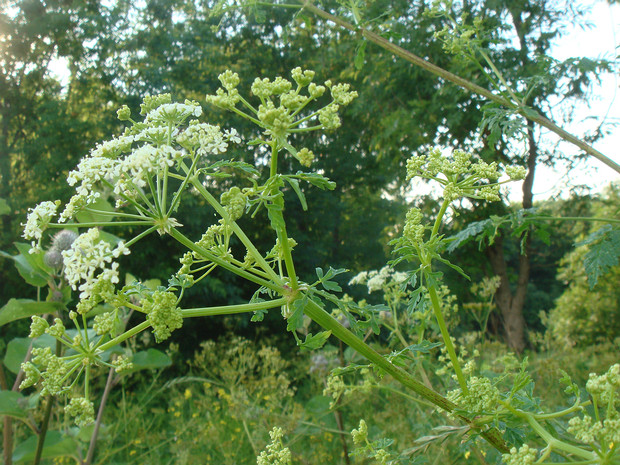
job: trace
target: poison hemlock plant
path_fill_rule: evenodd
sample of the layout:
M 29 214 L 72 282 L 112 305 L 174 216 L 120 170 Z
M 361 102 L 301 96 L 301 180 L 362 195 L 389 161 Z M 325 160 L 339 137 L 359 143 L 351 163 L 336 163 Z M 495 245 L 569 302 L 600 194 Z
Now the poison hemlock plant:
M 336 278 L 344 269 L 316 269 L 316 280 L 305 283 L 295 270 L 294 249 L 298 244 L 287 232 L 284 190 L 290 188 L 306 208 L 302 182 L 328 191 L 335 185 L 313 166 L 314 153 L 291 145 L 293 134 L 336 129 L 340 126 L 339 112 L 358 96 L 347 84 L 314 83 L 314 72 L 295 67 L 291 79 L 256 79 L 251 86 L 253 100 L 239 92 L 240 76 L 227 70 L 219 76 L 222 87 L 206 101 L 254 122 L 263 132 L 251 142 L 269 169 L 264 176 L 259 167 L 227 158 L 229 146 L 243 141 L 237 131 L 200 122 L 203 107 L 197 102 L 173 103 L 169 94 L 146 97 L 141 107 L 142 120 L 134 120 L 127 106 L 118 110 L 118 118 L 130 124 L 123 134 L 94 148 L 69 175 L 69 184 L 75 187 L 75 194 L 62 209 L 59 201 L 41 203 L 30 211 L 23 236 L 32 242 L 31 255 L 42 256 L 48 229 L 79 228 L 83 230 L 60 255 L 46 258 L 60 268 L 66 281 L 80 298 L 68 315 L 71 324 L 57 318 L 52 325 L 38 316 L 32 319 L 31 337 L 52 336 L 66 351 L 37 350 L 32 360 L 24 364 L 24 388 L 37 384 L 48 394 L 69 396 L 66 412 L 81 427 L 95 421 L 91 381 L 96 367 L 107 367 L 120 372 L 131 369 L 133 361 L 124 355 L 108 359 L 111 349 L 149 329 L 158 343 L 164 341 L 189 318 L 252 312 L 254 321 L 260 321 L 267 311 L 279 311 L 301 350 L 318 350 L 332 336 L 368 360 L 364 373 L 372 385 L 371 371 L 382 377 L 388 376 L 432 406 L 447 413 L 473 439 L 481 437 L 509 464 L 543 462 L 553 453 L 572 461 L 611 463 L 617 459 L 618 440 L 614 435 L 618 395 L 617 366 L 589 384 L 593 401 L 582 401 L 578 388 L 567 380 L 575 404 L 561 412 L 543 413 L 531 394 L 532 384 L 524 363 L 515 371 L 492 379 L 477 371 L 476 364 L 457 351 L 444 316 L 448 306 L 441 283 L 442 275 L 432 268 L 438 262 L 449 266 L 465 276 L 465 272 L 442 257 L 449 242 L 441 233 L 441 225 L 451 203 L 462 198 L 498 200 L 500 185 L 525 176 L 523 168 L 497 166 L 458 150 L 447 156 L 437 149 L 407 161 L 407 178 L 420 177 L 439 183 L 443 190 L 442 204 L 434 224 L 424 224 L 420 210 L 408 211 L 402 236 L 392 242 L 396 256 L 392 264 L 411 263 L 413 269 L 404 274 L 387 270 L 367 279 L 368 286 L 382 287 L 388 283 L 395 295 L 410 284 L 410 310 L 423 299 L 436 325 L 454 386 L 443 396 L 412 375 L 404 361 L 412 353 L 426 354 L 439 344 L 426 341 L 422 330 L 416 343 L 390 355 L 379 354 L 365 339 L 390 320 L 389 307 L 358 304 L 342 296 Z M 165 285 L 151 288 L 137 281 L 120 287 L 119 257 L 129 255 L 136 242 L 153 233 L 169 237 L 187 248 L 178 270 Z M 214 307 L 183 308 L 184 290 L 196 285 L 218 267 L 254 283 L 256 291 L 249 303 Z M 203 197 L 219 218 L 206 227 L 202 237 L 190 238 L 182 233 L 184 219 L 177 217 L 178 206 L 188 192 Z M 260 252 L 236 221 L 265 208 L 273 234 L 273 248 Z M 360 453 L 386 463 L 399 455 L 389 452 L 390 439 L 370 440 L 362 422 L 352 435 Z M 290 463 L 291 457 L 281 429 L 274 427 L 270 433 L 272 441 L 258 456 L 258 463 Z M 231 169 L 243 174 L 245 182 L 230 188 L 217 199 L 208 188 Z M 140 232 L 126 241 L 116 241 L 101 229 L 129 227 Z M 343 386 L 337 375 L 356 367 L 340 367 L 327 382 L 326 393 L 336 396 Z M 574 416 L 566 439 L 547 421 L 567 416 Z M 575 415 L 591 404 L 606 420 L 600 425 Z M 281 174 L 279 159 L 289 156 L 299 161 L 300 171 Z M 141 314 L 143 319 L 130 329 L 117 324 L 121 314 Z M 99 218 L 95 221 L 75 223 L 77 216 L 85 212 Z M 243 246 L 243 254 L 232 253 L 232 238 Z M 394 312 L 391 329 L 398 339 L 398 320 Z M 308 327 L 308 318 L 317 325 Z

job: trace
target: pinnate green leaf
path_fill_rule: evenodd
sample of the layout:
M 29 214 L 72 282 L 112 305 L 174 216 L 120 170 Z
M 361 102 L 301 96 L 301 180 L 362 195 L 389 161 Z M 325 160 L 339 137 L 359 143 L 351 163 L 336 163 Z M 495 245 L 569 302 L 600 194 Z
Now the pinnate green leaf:
M 37 287 L 43 287 L 47 285 L 48 278 L 50 270 L 43 262 L 43 252 L 32 254 L 28 253 L 31 247 L 30 244 L 16 242 L 14 244 L 20 253 L 14 256 L 0 250 L 0 256 L 13 260 L 20 275 L 28 284 Z
M 307 334 L 304 342 L 299 345 L 302 350 L 313 350 L 321 348 L 326 342 L 331 334 L 331 331 L 323 331 L 314 335 L 311 333 Z
M 584 261 L 584 265 L 590 288 L 591 289 L 595 287 L 599 278 L 605 274 L 612 268 L 618 265 L 620 254 L 620 228 L 615 228 L 608 224 L 593 233 L 585 240 L 577 244 L 577 246 L 586 245 L 591 245 L 590 249 L 585 256 Z

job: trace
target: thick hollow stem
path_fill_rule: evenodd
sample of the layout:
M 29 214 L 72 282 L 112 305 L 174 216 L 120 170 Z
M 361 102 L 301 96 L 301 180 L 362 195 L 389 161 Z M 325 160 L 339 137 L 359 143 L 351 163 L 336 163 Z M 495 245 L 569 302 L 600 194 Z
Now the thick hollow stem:
M 288 300 L 285 296 L 276 300 L 247 304 L 234 305 L 215 307 L 196 308 L 188 309 L 182 309 L 181 313 L 184 318 L 223 315 L 254 312 L 254 311 L 265 310 L 286 305 Z
M 451 361 L 460 386 L 463 394 L 467 394 L 468 390 L 465 378 L 462 372 L 459 361 L 442 313 L 440 301 L 435 284 L 429 284 L 428 290 L 434 314 L 441 332 L 442 338 Z M 431 234 L 431 241 L 438 235 L 440 226 L 444 216 L 450 203 L 449 199 L 444 199 L 437 216 Z M 430 257 L 420 257 L 422 263 L 430 272 L 432 264 Z
M 455 348 L 453 344 L 444 319 L 443 316 L 439 299 L 436 289 L 434 285 L 430 285 L 428 288 L 429 296 L 431 300 L 433 311 L 440 329 L 445 346 L 453 366 L 454 371 L 456 375 L 463 394 L 467 394 L 468 390 L 466 381 L 456 354 Z

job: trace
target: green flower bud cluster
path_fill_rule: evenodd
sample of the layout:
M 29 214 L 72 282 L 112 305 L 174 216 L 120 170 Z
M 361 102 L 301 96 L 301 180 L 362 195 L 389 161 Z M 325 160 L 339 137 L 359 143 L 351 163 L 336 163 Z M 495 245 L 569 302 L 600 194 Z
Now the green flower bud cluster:
M 265 258 L 267 261 L 275 259 L 283 259 L 284 253 L 280 242 L 278 238 L 276 238 L 276 242 L 270 251 Z M 293 238 L 289 237 L 288 240 L 289 249 L 292 250 L 299 244 Z
M 292 465 L 292 455 L 289 449 L 283 445 L 283 430 L 278 427 L 274 427 L 269 433 L 271 439 L 271 443 L 267 445 L 265 450 L 261 452 L 257 459 L 257 465 Z
M 80 427 L 86 426 L 94 422 L 94 406 L 92 402 L 83 397 L 73 397 L 65 408 L 65 413 L 74 418 L 76 424 Z
M 48 322 L 43 318 L 35 315 L 31 317 L 31 321 L 29 338 L 36 338 L 44 334 L 49 326 Z
M 157 342 L 161 342 L 169 338 L 173 330 L 181 328 L 183 321 L 181 311 L 177 306 L 177 296 L 171 292 L 163 291 L 155 291 L 150 298 L 143 301 L 143 311 L 147 313 L 147 320 L 153 329 L 153 333 Z
M 353 429 L 351 432 L 352 438 L 355 445 L 362 445 L 367 443 L 368 439 L 368 433 L 366 421 L 361 418 L 358 429 Z
M 527 444 L 523 444 L 517 451 L 516 447 L 512 447 L 509 454 L 503 454 L 502 457 L 503 462 L 507 465 L 529 465 L 533 464 L 536 459 L 537 453 L 537 449 L 531 449 Z
M 403 231 L 403 236 L 410 241 L 412 245 L 421 245 L 424 241 L 424 233 L 426 228 L 424 224 L 422 224 L 423 218 L 421 210 L 417 207 L 413 207 L 408 211 Z
M 597 443 L 603 446 L 616 444 L 620 443 L 620 418 L 610 419 L 605 419 L 601 421 L 595 421 L 589 416 L 575 417 L 570 420 L 567 431 L 575 437 L 579 441 L 588 444 L 592 444 Z
M 22 363 L 21 368 L 24 372 L 26 376 L 20 385 L 20 389 L 32 386 L 42 378 L 43 380 L 41 384 L 42 388 L 41 395 L 57 395 L 63 392 L 65 379 L 68 372 L 67 366 L 62 359 L 54 355 L 49 347 L 44 348 L 34 348 L 32 351 L 32 361 L 28 362 Z
M 586 384 L 586 389 L 593 398 L 602 405 L 609 406 L 616 408 L 620 407 L 620 364 L 614 364 L 605 374 L 598 376 L 592 372 Z
M 247 204 L 247 197 L 238 187 L 234 186 L 228 191 L 221 194 L 220 201 L 222 205 L 226 207 L 226 210 L 230 217 L 230 221 L 235 221 L 243 216 L 245 212 Z
M 94 316 L 93 328 L 98 335 L 102 335 L 107 334 L 113 332 L 117 318 L 117 311 L 107 312 Z
M 353 456 L 361 456 L 374 459 L 377 463 L 381 464 L 396 463 L 391 461 L 394 457 L 384 448 L 393 442 L 388 439 L 384 439 L 376 441 L 371 441 L 368 436 L 368 428 L 365 420 L 361 419 L 358 428 L 351 431 L 352 438 L 354 443 L 357 447 L 351 454 Z
M 484 37 L 483 28 L 483 18 L 477 16 L 470 20 L 468 19 L 469 13 L 462 13 L 459 20 L 452 17 L 453 3 L 451 0 L 434 0 L 430 8 L 424 11 L 423 15 L 432 18 L 445 18 L 449 23 L 444 26 L 441 30 L 434 33 L 434 37 L 441 41 L 444 50 L 458 57 L 464 55 L 473 55 L 475 49 L 481 46 Z
M 265 129 L 265 133 L 273 141 L 278 141 L 278 148 L 286 147 L 286 139 L 292 132 L 302 132 L 319 129 L 334 129 L 342 125 L 338 112 L 342 106 L 348 105 L 359 95 L 354 91 L 350 91 L 349 84 L 340 84 L 332 85 L 331 81 L 327 81 L 322 85 L 313 84 L 314 72 L 297 67 L 290 72 L 296 86 L 290 81 L 279 76 L 273 80 L 256 78 L 251 86 L 251 93 L 261 101 L 257 109 L 240 96 L 236 88 L 239 83 L 239 76 L 229 70 L 219 76 L 223 88 L 218 89 L 215 95 L 207 95 L 207 101 L 218 107 L 234 111 L 257 123 Z M 330 90 L 332 101 L 319 110 L 303 116 L 299 114 L 308 104 L 322 96 L 328 88 Z M 314 156 L 308 149 L 298 152 L 287 148 L 304 166 L 309 166 Z M 310 127 L 306 124 L 317 117 L 320 125 Z M 240 103 L 248 113 L 245 113 L 236 106 Z M 307 87 L 307 95 L 300 92 Z
M 54 325 L 51 326 L 46 329 L 45 332 L 50 335 L 58 339 L 61 339 L 65 334 L 66 329 L 60 318 L 55 318 L 54 321 Z
M 130 120 L 131 116 L 131 111 L 127 105 L 122 105 L 117 111 L 117 118 L 121 121 L 126 121 Z
M 143 98 L 143 102 L 140 106 L 140 115 L 146 116 L 150 112 L 156 109 L 161 105 L 168 104 L 172 102 L 171 93 L 166 93 L 153 96 L 148 95 Z M 122 107 L 121 110 L 125 113 Z
M 472 414 L 493 413 L 497 408 L 500 398 L 500 392 L 493 384 L 490 379 L 483 377 L 479 377 L 471 376 L 467 382 L 468 392 L 465 394 L 459 389 L 449 392 L 447 398 L 456 403 L 461 408 Z
M 301 165 L 306 167 L 310 167 L 315 157 L 314 153 L 308 149 L 307 148 L 303 148 L 297 152 L 296 157 L 299 161 Z
M 116 372 L 120 374 L 133 370 L 133 364 L 128 357 L 122 355 L 113 360 L 112 364 Z
M 209 227 L 197 243 L 197 245 L 207 249 L 211 249 L 219 245 L 221 241 L 219 240 L 224 234 L 225 230 L 225 226 L 221 224 L 214 224 Z
M 620 443 L 620 414 L 617 410 L 620 406 L 620 364 L 614 364 L 605 374 L 598 376 L 593 373 L 589 374 L 589 379 L 586 384 L 586 390 L 592 396 L 595 419 L 588 415 L 572 418 L 569 422 L 568 432 L 573 435 L 577 440 L 591 445 L 598 444 L 601 450 L 606 450 Z M 604 418 L 600 418 L 599 407 L 605 410 Z
M 210 226 L 197 243 L 197 245 L 209 250 L 211 252 L 220 257 L 226 258 L 230 258 L 231 254 L 228 246 L 228 242 L 227 238 L 232 234 L 231 228 L 226 225 L 224 219 L 220 219 L 218 223 Z M 201 260 L 204 258 L 194 252 L 193 255 L 196 260 Z
M 182 265 L 178 272 L 179 275 L 190 275 L 191 271 L 191 266 L 193 265 L 194 261 L 194 257 L 192 253 L 193 252 L 186 252 L 179 260 Z
M 330 408 L 333 408 L 344 393 L 346 389 L 346 386 L 342 377 L 338 375 L 333 375 L 331 374 L 327 377 L 326 386 L 323 391 L 323 395 L 328 397 L 332 397 L 332 401 L 330 404 Z
M 444 157 L 439 149 L 431 149 L 427 155 L 414 156 L 407 161 L 407 181 L 415 177 L 420 177 L 437 181 L 443 186 L 445 199 L 452 201 L 462 197 L 466 197 L 491 201 L 499 200 L 499 186 L 509 181 L 498 182 L 501 175 L 497 163 L 493 162 L 489 164 L 481 160 L 474 162 L 471 154 L 460 150 L 455 150 L 450 158 Z M 525 169 L 515 167 L 506 170 L 512 180 L 522 179 L 525 175 Z

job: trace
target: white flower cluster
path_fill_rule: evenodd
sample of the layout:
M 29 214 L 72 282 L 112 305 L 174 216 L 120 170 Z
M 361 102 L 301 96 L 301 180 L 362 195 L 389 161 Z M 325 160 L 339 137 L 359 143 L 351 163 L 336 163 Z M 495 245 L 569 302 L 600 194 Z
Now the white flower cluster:
M 98 228 L 92 228 L 80 235 L 73 243 L 70 249 L 62 252 L 65 277 L 74 290 L 80 289 L 80 299 L 88 299 L 92 294 L 93 289 L 99 281 L 103 281 L 115 284 L 119 282 L 118 263 L 111 260 L 130 253 L 121 241 L 114 250 L 108 243 L 101 239 Z
M 35 207 L 30 209 L 28 214 L 26 223 L 22 225 L 24 228 L 23 237 L 27 239 L 33 239 L 31 253 L 39 250 L 41 237 L 44 231 L 51 220 L 56 214 L 57 209 L 60 203 L 59 201 L 53 202 L 49 201 L 45 201 Z
M 184 104 L 178 103 L 168 103 L 160 105 L 160 106 L 148 113 L 145 119 L 145 123 L 154 122 L 176 125 L 183 123 L 190 116 L 198 117 L 202 115 L 202 109 L 198 103 L 186 101 Z
M 374 270 L 361 272 L 349 281 L 349 285 L 359 284 L 360 285 L 367 285 L 369 293 L 382 289 L 387 284 L 401 284 L 407 279 L 408 274 L 404 272 L 398 272 L 389 266 L 385 266 L 379 271 Z
M 92 204 L 101 196 L 101 192 L 112 192 L 117 196 L 116 208 L 120 207 L 128 200 L 136 200 L 144 197 L 144 192 L 151 179 L 164 176 L 167 171 L 184 158 L 199 156 L 204 157 L 225 152 L 230 142 L 241 142 L 240 138 L 236 130 L 222 131 L 220 127 L 198 122 L 195 118 L 202 114 L 202 107 L 196 102 L 170 103 L 170 95 L 165 95 L 145 98 L 143 106 L 145 117 L 143 123 L 134 123 L 133 127 L 128 128 L 123 135 L 100 144 L 83 158 L 75 170 L 70 173 L 67 179 L 69 186 L 75 186 L 75 194 L 60 215 L 60 222 L 68 221 L 78 212 L 85 207 Z M 129 111 L 126 107 L 122 118 L 129 118 Z M 188 127 L 184 129 L 179 127 L 189 119 Z
M 232 129 L 222 132 L 219 126 L 212 125 L 194 120 L 190 122 L 187 128 L 177 136 L 176 140 L 184 148 L 191 151 L 195 151 L 197 155 L 205 157 L 210 154 L 215 154 L 227 152 L 229 142 L 240 143 L 241 139 L 236 130 Z

